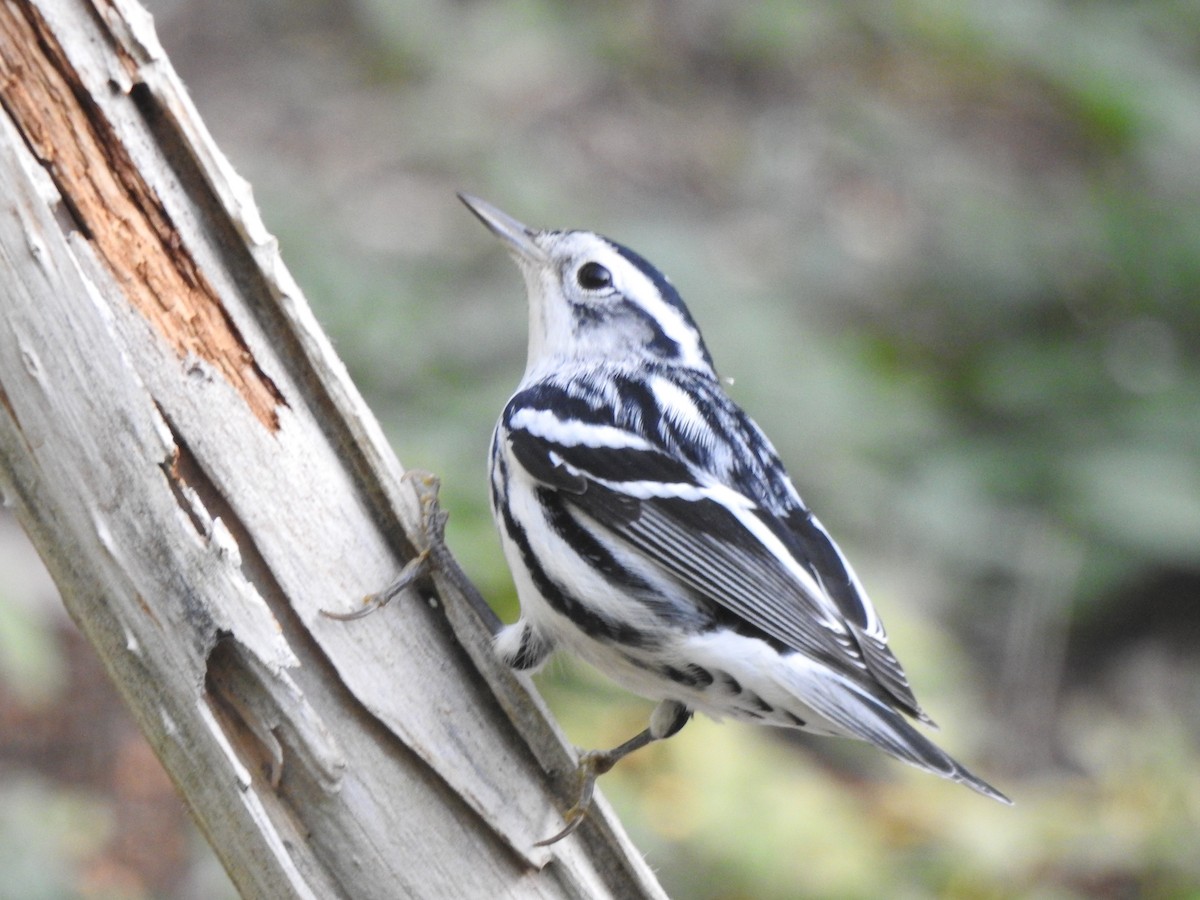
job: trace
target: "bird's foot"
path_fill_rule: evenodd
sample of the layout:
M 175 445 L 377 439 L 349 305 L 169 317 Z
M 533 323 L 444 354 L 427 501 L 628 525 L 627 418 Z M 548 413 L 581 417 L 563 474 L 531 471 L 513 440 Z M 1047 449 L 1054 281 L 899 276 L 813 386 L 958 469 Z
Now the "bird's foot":
M 363 606 L 351 612 L 337 612 L 324 609 L 320 610 L 321 614 L 328 618 L 340 621 L 350 621 L 363 618 L 380 609 L 412 585 L 429 574 L 431 563 L 431 551 L 426 549 L 406 563 L 396 578 L 389 585 L 379 592 L 366 595 L 363 599 Z
M 562 840 L 575 832 L 585 819 L 593 801 L 596 781 L 598 777 L 608 772 L 625 754 L 612 750 L 607 751 L 588 751 L 580 755 L 576 775 L 580 785 L 580 789 L 577 801 L 563 816 L 566 826 L 553 836 L 535 843 L 539 847 L 549 846 Z
M 362 608 L 349 612 L 338 612 L 322 609 L 321 614 L 328 618 L 345 621 L 361 619 L 380 609 L 417 582 L 429 575 L 436 560 L 444 557 L 444 533 L 448 515 L 438 503 L 439 479 L 431 473 L 420 470 L 409 470 L 404 473 L 403 480 L 413 484 L 418 495 L 420 508 L 420 518 L 417 539 L 425 547 L 405 564 L 395 579 L 382 590 L 365 596 Z

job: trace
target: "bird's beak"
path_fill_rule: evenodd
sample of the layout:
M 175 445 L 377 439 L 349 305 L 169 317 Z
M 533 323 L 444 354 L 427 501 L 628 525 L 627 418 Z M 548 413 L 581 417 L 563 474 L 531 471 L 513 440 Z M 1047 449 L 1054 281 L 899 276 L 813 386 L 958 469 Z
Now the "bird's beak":
M 491 231 L 506 242 L 510 250 L 518 260 L 536 263 L 544 263 L 547 258 L 545 253 L 534 240 L 538 232 L 528 227 L 489 203 L 465 193 L 458 193 L 458 197 L 477 218 Z

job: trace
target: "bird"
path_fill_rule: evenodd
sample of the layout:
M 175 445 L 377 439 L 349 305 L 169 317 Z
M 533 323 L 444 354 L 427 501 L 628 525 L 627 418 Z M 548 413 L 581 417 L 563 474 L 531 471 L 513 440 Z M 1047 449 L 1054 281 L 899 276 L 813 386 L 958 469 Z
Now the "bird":
M 635 250 L 588 230 L 535 230 L 478 197 L 460 193 L 461 202 L 503 243 L 522 274 L 528 297 L 528 348 L 524 374 L 498 419 L 489 448 L 490 504 L 519 599 L 519 619 L 497 631 L 494 648 L 513 669 L 535 672 L 558 650 L 581 659 L 633 694 L 657 701 L 645 730 L 615 748 L 580 755 L 578 800 L 564 815 L 565 829 L 538 844 L 554 844 L 577 829 L 591 803 L 596 779 L 629 753 L 679 732 L 694 715 L 859 739 L 901 760 L 1009 805 L 1009 797 L 969 771 L 913 726 L 935 724 L 918 703 L 881 620 L 848 560 L 803 501 L 766 434 L 726 393 L 696 322 L 672 282 Z

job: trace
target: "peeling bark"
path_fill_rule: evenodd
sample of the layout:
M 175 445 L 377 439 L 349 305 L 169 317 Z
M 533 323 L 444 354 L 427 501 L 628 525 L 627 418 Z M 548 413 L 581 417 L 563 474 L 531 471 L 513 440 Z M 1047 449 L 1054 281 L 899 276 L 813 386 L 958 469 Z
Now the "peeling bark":
M 3 106 L 51 178 L 74 221 L 128 298 L 184 358 L 193 354 L 211 363 L 239 391 L 266 426 L 279 427 L 275 407 L 284 401 L 274 383 L 260 370 L 212 286 L 189 253 L 173 222 L 143 177 L 34 3 L 22 5 L 22 16 L 13 8 L 0 18 L 0 37 L 6 49 Z M 131 78 L 138 72 L 134 60 L 127 52 L 118 58 Z M 110 79 L 107 88 L 120 91 L 120 84 Z
M 533 844 L 556 830 L 573 797 L 573 756 L 527 682 L 499 665 L 489 646 L 494 617 L 447 558 L 435 575 L 369 618 L 343 623 L 321 615 L 321 610 L 349 610 L 388 582 L 424 545 L 430 485 L 404 474 L 281 261 L 245 186 L 213 144 L 165 57 L 145 12 L 128 0 L 8 0 L 0 11 L 0 485 L 48 564 L 69 611 L 90 640 L 241 892 L 253 897 L 661 897 L 658 887 L 601 800 L 578 836 L 548 849 Z

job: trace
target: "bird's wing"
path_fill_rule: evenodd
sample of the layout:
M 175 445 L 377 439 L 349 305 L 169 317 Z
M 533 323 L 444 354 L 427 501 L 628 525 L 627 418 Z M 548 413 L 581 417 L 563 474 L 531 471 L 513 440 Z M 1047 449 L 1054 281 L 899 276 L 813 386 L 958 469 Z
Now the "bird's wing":
M 796 498 L 784 518 L 770 508 L 779 504 L 761 502 L 663 446 L 645 431 L 621 427 L 599 417 L 562 419 L 552 410 L 517 406 L 506 417 L 506 439 L 514 460 L 534 479 L 561 492 L 575 508 L 653 562 L 715 608 L 724 609 L 763 634 L 853 676 L 875 682 L 908 712 L 922 716 L 898 662 L 888 649 L 877 616 L 852 592 L 857 583 L 830 538 Z
M 905 710 L 930 725 L 935 724 L 920 707 L 913 693 L 901 664 L 889 647 L 887 635 L 882 622 L 845 557 L 816 517 L 797 501 L 797 505 L 791 508 L 783 518 L 785 539 L 793 556 L 804 561 L 820 582 L 821 586 L 843 614 L 856 640 L 868 668 L 887 691 Z

